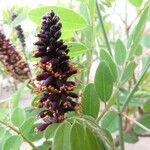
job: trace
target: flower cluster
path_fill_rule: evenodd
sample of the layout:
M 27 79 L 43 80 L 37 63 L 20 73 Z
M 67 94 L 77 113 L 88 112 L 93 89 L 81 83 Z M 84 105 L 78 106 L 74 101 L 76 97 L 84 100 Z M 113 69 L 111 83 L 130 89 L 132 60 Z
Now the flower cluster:
M 37 58 L 37 57 L 41 58 L 40 62 L 36 65 L 42 69 L 41 74 L 39 74 L 36 78 L 37 82 L 38 80 L 39 86 L 34 90 L 38 93 L 43 93 L 43 95 L 38 102 L 38 108 L 44 108 L 44 110 L 40 112 L 38 117 L 43 119 L 43 123 L 34 130 L 38 131 L 42 131 L 47 128 L 50 124 L 62 122 L 65 118 L 64 116 L 66 112 L 71 111 L 77 111 L 80 107 L 79 103 L 76 102 L 77 98 L 78 98 L 78 94 L 74 93 L 73 91 L 76 86 L 75 82 L 73 81 L 69 81 L 69 79 L 68 78 L 77 73 L 77 67 L 70 62 L 70 58 L 68 55 L 69 50 L 67 46 L 61 38 L 60 40 L 61 33 L 60 28 L 61 30 L 62 25 L 59 21 L 59 17 L 52 11 L 51 12 L 44 16 L 43 15 L 42 22 L 41 30 L 40 33 L 36 36 L 40 39 L 34 44 L 38 46 L 36 52 L 33 56 Z
M 6 72 L 7 72 L 16 79 L 22 81 L 29 78 L 30 77 L 30 73 L 28 65 L 22 58 L 18 52 L 17 52 L 15 47 L 11 44 L 9 39 L 7 39 L 5 35 L 4 35 L 1 30 L 0 33 L 0 61 L 4 66 L 6 70 Z
M 15 28 L 15 29 L 17 32 L 17 36 L 20 41 L 23 48 L 25 48 L 26 45 L 24 33 L 22 28 L 21 25 L 17 25 Z M 13 16 L 12 14 L 11 18 L 13 22 L 14 20 L 18 15 L 17 13 L 13 13 Z

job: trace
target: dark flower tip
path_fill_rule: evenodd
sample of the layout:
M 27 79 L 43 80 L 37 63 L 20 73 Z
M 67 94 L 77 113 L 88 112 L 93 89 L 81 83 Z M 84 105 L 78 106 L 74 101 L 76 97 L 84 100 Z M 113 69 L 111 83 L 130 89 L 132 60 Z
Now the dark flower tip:
M 71 111 L 78 111 L 80 107 L 79 108 L 80 104 L 77 103 L 76 100 L 79 96 L 75 93 L 73 91 L 77 84 L 73 81 L 69 81 L 68 78 L 73 75 L 77 73 L 78 70 L 77 67 L 70 62 L 70 58 L 68 55 L 69 50 L 68 47 L 60 37 L 61 37 L 61 33 L 60 29 L 62 28 L 62 24 L 59 21 L 59 17 L 52 11 L 46 15 L 42 17 L 42 21 L 41 30 L 39 34 L 37 34 L 38 39 L 40 39 L 34 44 L 37 46 L 37 50 L 35 52 L 34 57 L 38 57 L 41 58 L 40 62 L 36 65 L 42 70 L 40 74 L 36 76 L 36 80 L 40 83 L 38 87 L 34 90 L 38 93 L 44 93 L 40 100 L 38 102 L 38 107 L 41 108 L 45 108 L 45 110 L 39 113 L 39 118 L 43 118 L 44 122 L 43 124 L 36 128 L 36 131 L 43 131 L 49 125 L 53 123 L 58 123 L 62 122 L 65 118 L 64 116 L 66 112 Z
M 15 31 L 16 29 L 18 39 L 19 39 L 22 46 L 24 49 L 26 47 L 26 43 L 23 29 L 22 29 L 21 25 L 18 25 L 15 27 Z M 13 13 L 11 17 L 12 21 L 14 21 L 18 15 L 17 13 Z

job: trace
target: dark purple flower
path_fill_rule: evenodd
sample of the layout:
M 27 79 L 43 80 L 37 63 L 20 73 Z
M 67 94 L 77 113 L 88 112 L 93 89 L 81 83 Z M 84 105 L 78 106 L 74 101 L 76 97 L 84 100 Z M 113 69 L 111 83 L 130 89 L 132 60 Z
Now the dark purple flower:
M 73 92 L 73 91 L 76 86 L 75 82 L 73 81 L 68 81 L 68 78 L 73 75 L 77 73 L 77 69 L 74 65 L 70 63 L 70 57 L 67 55 L 69 51 L 68 46 L 63 43 L 65 42 L 61 39 L 58 39 L 61 37 L 61 33 L 60 28 L 61 30 L 62 25 L 59 21 L 59 17 L 52 11 L 46 15 L 42 17 L 42 24 L 40 33 L 36 36 L 40 39 L 34 44 L 37 46 L 37 50 L 34 56 L 37 57 L 41 58 L 40 62 L 38 64 L 39 67 L 43 70 L 41 74 L 37 75 L 36 79 L 38 80 L 36 81 L 41 81 L 41 84 L 37 88 L 36 91 L 44 92 L 44 94 L 40 100 L 38 102 L 38 107 L 42 107 L 46 109 L 40 113 L 38 117 L 42 118 L 45 123 L 36 128 L 36 131 L 43 131 L 49 125 L 53 123 L 58 123 L 62 122 L 65 118 L 65 113 L 69 111 L 77 111 L 79 108 L 79 103 L 76 102 L 76 99 L 78 99 L 79 95 Z

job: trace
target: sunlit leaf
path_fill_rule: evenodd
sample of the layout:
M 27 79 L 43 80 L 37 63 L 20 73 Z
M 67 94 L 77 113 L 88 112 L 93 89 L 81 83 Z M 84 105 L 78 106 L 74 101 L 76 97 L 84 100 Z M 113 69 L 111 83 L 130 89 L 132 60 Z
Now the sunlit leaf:
M 86 22 L 84 18 L 77 13 L 70 9 L 65 8 L 61 7 L 53 6 L 46 6 L 48 7 L 44 7 L 36 8 L 34 9 L 29 12 L 29 18 L 34 22 L 38 24 L 42 23 L 41 22 L 41 17 L 52 10 L 54 10 L 55 13 L 60 17 L 60 21 L 61 21 L 63 26 L 63 30 L 78 30 L 86 27 Z
M 137 7 L 141 6 L 141 5 L 143 1 L 144 0 L 129 0 L 130 3 Z
M 67 44 L 70 50 L 69 55 L 71 57 L 77 57 L 82 55 L 87 51 L 87 47 L 83 44 L 78 42 L 71 42 L 67 43 Z

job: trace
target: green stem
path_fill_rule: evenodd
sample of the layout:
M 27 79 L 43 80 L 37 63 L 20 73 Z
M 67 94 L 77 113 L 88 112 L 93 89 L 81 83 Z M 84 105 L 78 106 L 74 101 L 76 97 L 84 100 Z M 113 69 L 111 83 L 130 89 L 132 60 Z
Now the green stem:
M 142 73 L 138 81 L 135 85 L 134 87 L 131 91 L 127 97 L 123 106 L 121 110 L 122 113 L 128 105 L 128 104 L 130 101 L 133 95 L 136 91 L 144 76 L 148 69 L 150 65 L 150 56 L 149 58 Z
M 124 142 L 123 131 L 123 124 L 122 115 L 120 113 L 120 107 L 119 98 L 117 101 L 118 110 L 119 120 L 118 121 L 119 125 L 119 129 L 120 141 L 120 150 L 125 150 Z
M 26 141 L 33 149 L 34 150 L 38 150 L 32 142 L 27 138 L 18 130 L 12 126 L 8 123 L 1 120 L 0 119 L 0 124 L 1 124 L 9 128 L 13 131 L 19 135 L 21 135 L 25 142 Z
M 108 113 L 108 111 L 115 102 L 116 100 L 116 96 L 118 95 L 119 91 L 119 87 L 117 87 L 114 91 L 110 99 L 109 100 L 107 105 L 106 106 L 106 107 L 101 113 L 96 120 L 98 123 L 100 121 L 103 116 L 104 116 L 107 111 Z
M 103 34 L 107 47 L 110 54 L 112 55 L 111 49 L 108 39 L 104 25 L 101 13 L 101 12 L 99 8 L 97 0 L 96 3 L 96 7 L 99 19 L 102 29 Z
M 150 129 L 146 127 L 134 119 L 131 118 L 127 115 L 123 113 L 121 113 L 119 114 L 123 116 L 121 117 L 124 117 L 135 124 L 140 127 L 147 132 L 150 133 Z M 112 110 L 118 112 L 116 108 L 112 108 Z

